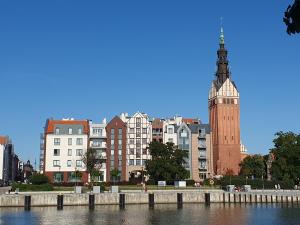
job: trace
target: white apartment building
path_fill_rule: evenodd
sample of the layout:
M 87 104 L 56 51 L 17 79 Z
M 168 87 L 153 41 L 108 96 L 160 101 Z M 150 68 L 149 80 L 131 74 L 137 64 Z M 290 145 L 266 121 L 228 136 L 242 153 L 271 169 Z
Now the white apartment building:
M 87 182 L 88 178 L 85 166 L 82 161 L 82 157 L 86 152 L 88 148 L 89 134 L 89 120 L 77 120 L 71 119 L 55 120 L 49 119 L 51 120 L 47 120 L 45 131 L 44 173 L 49 177 L 52 182 L 76 182 L 78 181 Z M 76 172 L 74 171 L 79 171 L 80 173 Z
M 175 116 L 175 117 L 164 120 L 163 133 L 163 143 L 171 142 L 172 143 L 177 146 L 178 145 L 177 138 L 177 129 L 182 123 L 182 119 L 184 119 L 180 116 Z
M 128 168 L 127 169 L 127 173 L 129 173 L 131 177 L 139 175 L 140 171 L 144 170 L 145 160 L 152 159 L 147 148 L 152 140 L 152 126 L 148 115 L 144 113 L 137 112 L 132 116 L 130 116 L 126 113 L 122 113 L 120 116 L 121 120 L 126 123 L 127 127 L 127 164 Z
M 100 182 L 106 182 L 106 161 L 107 157 L 106 156 L 107 142 L 106 127 L 107 123 L 106 119 L 103 119 L 102 123 L 92 123 L 91 120 L 89 126 L 90 124 L 89 144 L 90 148 L 92 148 L 96 150 L 97 154 L 104 161 L 100 166 L 99 164 L 99 169 L 101 173 L 101 175 L 98 180 Z
M 0 182 L 4 181 L 3 180 L 3 176 L 4 160 L 4 153 L 5 145 L 1 143 L 0 144 Z

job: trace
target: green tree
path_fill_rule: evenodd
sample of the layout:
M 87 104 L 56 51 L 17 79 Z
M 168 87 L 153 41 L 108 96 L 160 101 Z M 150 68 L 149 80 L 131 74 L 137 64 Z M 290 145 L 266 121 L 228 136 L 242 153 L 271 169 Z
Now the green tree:
M 83 155 L 82 160 L 86 167 L 86 169 L 90 176 L 90 183 L 89 181 L 90 187 L 93 187 L 94 185 L 95 180 L 100 174 L 100 170 L 102 166 L 102 164 L 104 160 L 101 156 L 102 155 L 97 154 L 97 152 L 95 149 L 92 148 L 88 149 L 86 153 Z
M 260 178 L 264 175 L 266 175 L 265 171 L 266 169 L 266 168 L 263 156 L 259 155 L 251 155 L 249 156 L 248 156 L 242 161 L 240 165 L 241 169 L 241 175 L 248 176 L 253 176 L 256 178 Z
M 152 157 L 152 160 L 146 160 L 146 172 L 150 177 L 150 179 L 157 181 L 163 180 L 170 181 L 186 179 L 189 177 L 189 173 L 184 167 L 185 160 L 188 156 L 188 152 L 183 150 L 178 149 L 173 143 L 169 143 L 165 144 L 158 142 L 152 142 L 149 146 L 149 150 Z
M 292 182 L 297 183 L 299 182 L 300 172 L 300 135 L 292 132 L 278 132 L 275 137 L 277 137 L 273 140 L 274 144 L 274 148 L 270 150 L 274 155 L 274 159 L 271 170 L 272 176 L 273 179 L 283 181 L 288 183 Z
M 116 168 L 112 169 L 110 172 L 111 177 L 112 175 L 113 180 L 114 184 L 117 178 L 117 181 L 119 176 L 120 178 L 120 171 Z
M 43 174 L 37 173 L 38 174 L 34 174 L 29 177 L 29 182 L 35 185 L 38 185 L 45 184 L 49 183 L 49 180 L 47 176 Z

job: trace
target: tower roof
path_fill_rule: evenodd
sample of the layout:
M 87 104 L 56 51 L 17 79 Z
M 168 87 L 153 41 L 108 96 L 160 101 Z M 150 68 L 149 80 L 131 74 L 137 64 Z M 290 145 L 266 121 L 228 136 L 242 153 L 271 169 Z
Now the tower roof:
M 228 53 L 225 47 L 225 43 L 224 32 L 223 27 L 221 27 L 220 39 L 219 44 L 219 48 L 217 52 L 218 57 L 216 65 L 217 65 L 216 78 L 216 83 L 220 84 L 217 86 L 221 86 L 229 77 L 230 79 L 230 71 L 229 71 L 227 55 Z

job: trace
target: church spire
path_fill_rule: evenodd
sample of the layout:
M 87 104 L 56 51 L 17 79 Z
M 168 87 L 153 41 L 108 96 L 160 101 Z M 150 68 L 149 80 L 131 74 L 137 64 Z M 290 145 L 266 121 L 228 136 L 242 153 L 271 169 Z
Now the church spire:
M 228 66 L 228 62 L 227 55 L 228 53 L 225 47 L 225 41 L 223 27 L 221 27 L 221 31 L 219 45 L 219 49 L 217 52 L 218 57 L 217 64 L 217 70 L 216 74 L 218 83 L 222 85 L 226 80 L 228 78 L 230 78 L 230 74 Z

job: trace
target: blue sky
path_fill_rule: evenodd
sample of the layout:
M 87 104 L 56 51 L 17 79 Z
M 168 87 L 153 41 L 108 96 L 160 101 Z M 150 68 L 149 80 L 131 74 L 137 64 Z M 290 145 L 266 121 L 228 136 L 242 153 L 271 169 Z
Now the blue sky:
M 139 110 L 147 113 L 153 117 L 168 117 L 178 114 L 188 117 L 198 117 L 204 122 L 208 122 L 208 108 L 207 104 L 208 92 L 215 72 L 216 54 L 220 29 L 220 17 L 223 17 L 226 46 L 228 50 L 232 77 L 239 89 L 241 98 L 241 136 L 250 153 L 267 153 L 272 144 L 274 133 L 281 130 L 299 132 L 300 119 L 299 92 L 300 75 L 299 68 L 300 36 L 287 36 L 282 18 L 286 7 L 293 1 L 249 1 L 241 3 L 234 1 L 110 1 L 19 1 L 1 0 L 0 5 L 0 93 L 1 99 L 0 134 L 9 135 L 15 144 L 15 150 L 23 160 L 38 158 L 39 150 L 39 137 L 47 118 L 74 117 L 78 119 L 91 119 L 95 121 L 101 121 L 103 117 L 110 118 L 124 111 L 131 113 Z

